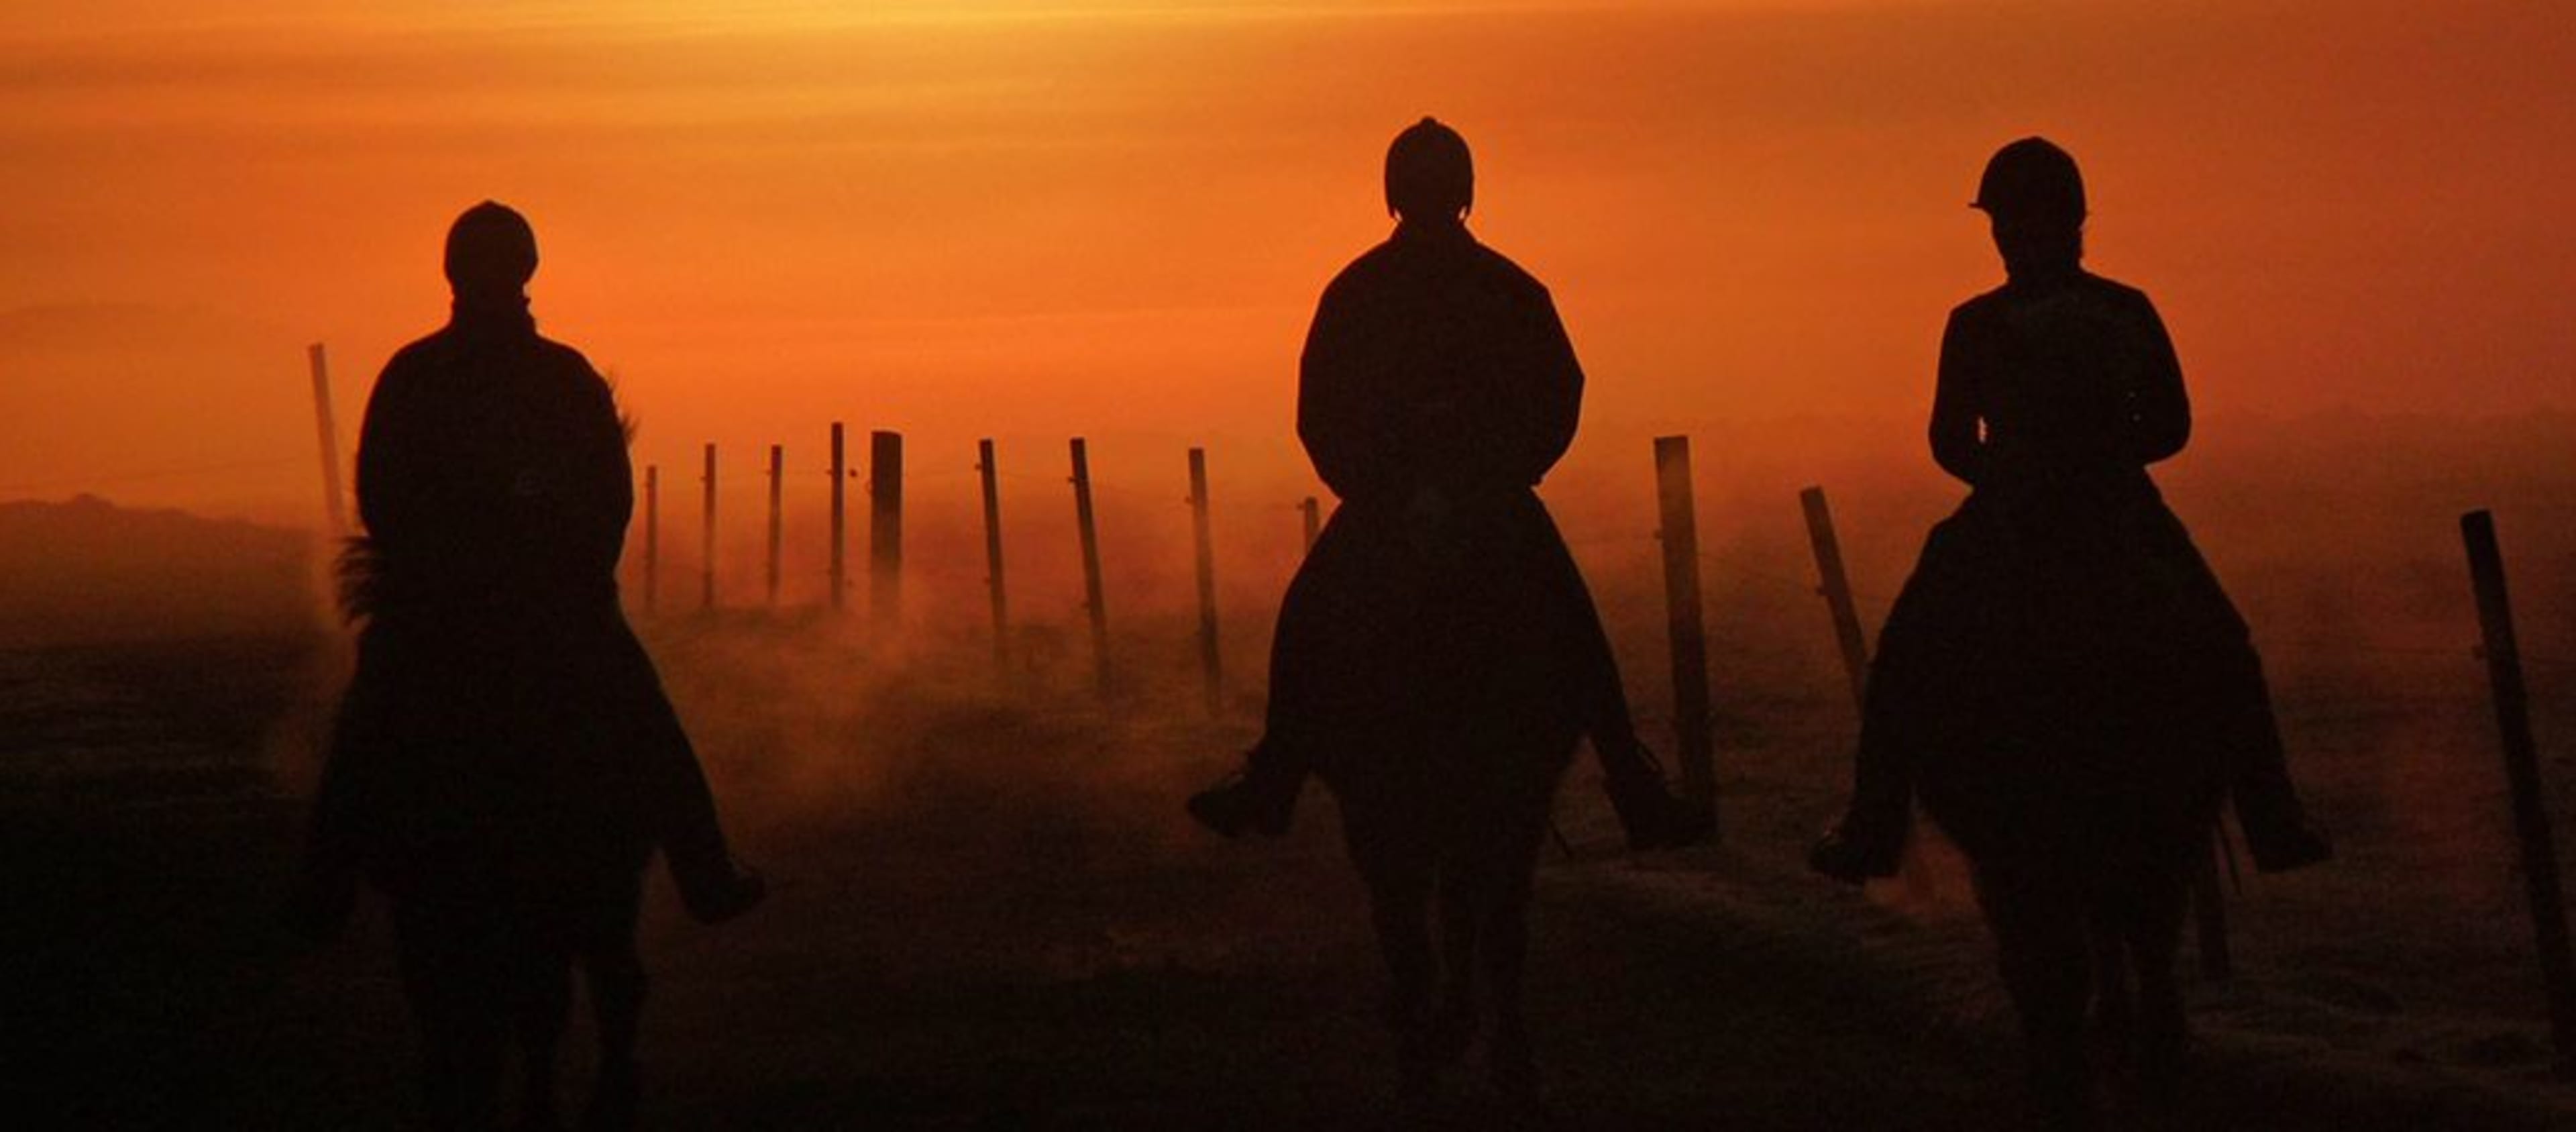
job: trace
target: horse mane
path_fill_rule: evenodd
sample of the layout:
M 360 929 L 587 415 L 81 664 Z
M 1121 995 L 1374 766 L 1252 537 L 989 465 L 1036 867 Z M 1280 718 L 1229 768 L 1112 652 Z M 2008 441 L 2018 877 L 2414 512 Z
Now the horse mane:
M 344 622 L 354 624 L 370 618 L 381 609 L 384 599 L 386 566 L 381 549 L 367 535 L 354 535 L 343 540 L 334 568 L 337 603 Z

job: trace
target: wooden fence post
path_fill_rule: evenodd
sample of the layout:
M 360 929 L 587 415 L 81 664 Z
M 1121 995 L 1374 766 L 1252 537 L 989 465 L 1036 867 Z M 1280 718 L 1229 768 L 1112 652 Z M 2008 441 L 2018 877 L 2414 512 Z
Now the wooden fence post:
M 1803 490 L 1800 497 L 1821 581 L 1820 591 L 1827 602 L 1855 703 L 1865 704 L 1868 669 L 1868 648 L 1851 590 L 1826 496 L 1821 487 L 1811 486 Z
M 2571 960 L 2570 939 L 2547 802 L 2528 711 L 2528 698 L 2493 515 L 2482 509 L 2462 515 L 2460 522 L 2481 621 L 2483 654 L 2489 674 L 2532 921 L 2560 1072 L 2576 1072 L 2576 960 Z
M 988 571 L 989 597 L 993 630 L 994 657 L 997 671 L 1007 675 L 1009 668 L 1009 632 L 995 442 L 989 438 L 978 441 L 978 470 L 980 474 Z
M 835 421 L 830 424 L 829 453 L 829 475 L 831 483 L 829 501 L 829 551 L 828 584 L 829 606 L 836 611 L 844 607 L 846 591 L 846 537 L 845 490 L 848 477 L 843 422 Z
M 1110 650 L 1092 492 L 1085 439 L 1073 438 L 1070 443 L 1071 466 L 1085 586 L 1085 599 L 1094 647 L 1096 676 L 1099 694 L 1108 697 L 1113 685 Z
M 872 431 L 869 474 L 871 571 L 870 620 L 879 630 L 892 630 L 901 624 L 903 452 L 902 435 L 891 431 Z
M 1321 527 L 1320 504 L 1316 497 L 1308 496 L 1301 501 L 1299 508 L 1301 512 L 1304 538 L 1303 546 L 1310 553 L 1319 536 Z
M 1187 452 L 1195 547 L 1195 569 L 1199 603 L 1199 641 L 1205 686 L 1206 706 L 1211 715 L 1221 715 L 1223 706 L 1223 689 L 1209 498 L 1205 450 L 1193 447 Z
M 704 447 L 702 539 L 702 609 L 713 610 L 716 605 L 717 541 L 717 445 L 708 442 Z
M 769 450 L 766 594 L 767 605 L 774 609 L 778 603 L 782 574 L 783 514 L 783 479 L 784 469 L 783 446 L 773 444 Z
M 658 604 L 659 562 L 659 541 L 658 518 L 659 489 L 658 466 L 648 464 L 645 470 L 644 499 L 645 522 L 644 529 L 644 609 L 649 614 L 656 610 Z
M 1662 546 L 1668 609 L 1668 635 L 1672 659 L 1674 719 L 1679 745 L 1680 786 L 1684 796 L 1713 814 L 1715 807 L 1715 776 L 1710 695 L 1700 582 L 1693 483 L 1687 436 L 1667 436 L 1654 440 L 1660 510 L 1659 540 Z
M 342 485 L 339 446 L 325 347 L 321 342 L 308 345 L 308 362 L 313 388 L 328 528 L 327 536 L 336 540 L 346 535 L 350 528 L 347 513 L 347 501 Z

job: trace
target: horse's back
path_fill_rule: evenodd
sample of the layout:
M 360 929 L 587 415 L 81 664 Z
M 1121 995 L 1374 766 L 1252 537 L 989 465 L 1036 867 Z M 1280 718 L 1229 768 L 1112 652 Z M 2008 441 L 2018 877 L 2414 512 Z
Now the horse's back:
M 1383 505 L 1346 505 L 1317 551 L 1315 585 L 1360 596 L 1340 604 L 1332 719 L 1313 721 L 1325 739 L 1319 768 L 1336 789 L 1433 795 L 1446 790 L 1468 796 L 1550 789 L 1582 727 L 1569 625 L 1571 611 L 1553 555 L 1563 554 L 1556 531 L 1534 496 L 1518 490 L 1489 499 L 1472 499 L 1430 517 Z
M 1882 675 L 1918 686 L 1905 690 L 1925 809 L 1972 859 L 1981 863 L 2036 862 L 2083 868 L 2095 861 L 2186 853 L 2206 838 L 2249 696 L 2263 696 L 2244 626 L 2178 523 L 2149 488 L 2106 506 L 2046 509 L 1975 500 L 1935 530 L 1882 639 Z
M 342 706 L 330 753 L 343 789 L 326 788 L 324 820 L 349 828 L 378 884 L 397 895 L 528 890 L 568 892 L 622 884 L 650 858 L 656 786 L 650 751 L 668 709 L 648 660 L 621 623 L 591 618 L 448 618 L 431 621 L 395 614 L 372 621 L 361 638 L 358 670 Z

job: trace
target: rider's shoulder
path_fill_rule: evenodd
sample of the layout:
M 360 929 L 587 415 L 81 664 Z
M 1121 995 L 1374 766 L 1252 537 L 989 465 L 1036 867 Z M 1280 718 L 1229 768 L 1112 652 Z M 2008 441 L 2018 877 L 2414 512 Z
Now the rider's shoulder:
M 1475 242 L 1470 253 L 1478 270 L 1491 278 L 1500 286 L 1534 297 L 1546 297 L 1549 293 L 1548 288 L 1532 274 L 1506 255 L 1480 242 Z
M 2153 304 L 2144 290 L 2126 283 L 2086 271 L 2078 276 L 2078 287 L 2089 297 L 2105 303 L 2122 307 L 2152 309 Z
M 2059 305 L 2071 299 L 2078 304 L 2132 313 L 2153 311 L 2153 304 L 2143 289 L 2086 271 L 2077 273 L 2070 282 L 2054 283 L 2038 290 L 2014 286 L 2009 282 L 1971 297 L 1954 307 L 1949 318 L 1954 325 L 1973 326 L 1998 318 L 2018 306 L 2036 303 Z
M 1952 308 L 1948 319 L 1954 327 L 1976 325 L 2000 316 L 2011 302 L 2007 286 L 1999 286 L 1964 300 Z
M 1327 295 L 1365 291 L 1381 286 L 1409 287 L 1419 285 L 1427 272 L 1434 277 L 1473 278 L 1494 289 L 1542 299 L 1550 295 L 1547 287 L 1512 259 L 1471 236 L 1433 240 L 1396 235 L 1370 248 L 1345 266 L 1326 287 Z
M 569 373 L 596 375 L 596 370 L 583 353 L 568 344 L 540 335 L 535 340 L 535 353 L 542 363 L 550 367 Z
M 1389 239 L 1371 247 L 1344 266 L 1326 286 L 1327 294 L 1367 286 L 1393 270 L 1400 255 L 1394 239 Z

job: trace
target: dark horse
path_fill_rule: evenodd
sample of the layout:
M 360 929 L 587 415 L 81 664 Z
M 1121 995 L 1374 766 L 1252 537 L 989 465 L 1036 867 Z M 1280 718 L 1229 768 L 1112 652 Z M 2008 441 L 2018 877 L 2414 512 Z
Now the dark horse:
M 1315 770 L 1339 801 L 1348 851 L 1368 890 L 1371 917 L 1393 986 L 1389 1004 L 1403 1085 L 1417 1092 L 1466 1051 L 1481 1023 L 1490 1022 L 1486 1067 L 1506 1095 L 1535 1100 L 1536 1070 L 1521 998 L 1531 883 L 1557 787 L 1586 721 L 1571 690 L 1580 686 L 1580 625 L 1566 615 L 1561 585 L 1572 564 L 1539 500 L 1525 489 L 1417 504 L 1352 502 L 1338 510 L 1289 601 L 1317 603 L 1341 625 L 1341 637 L 1317 651 L 1332 660 L 1331 722 L 1316 728 Z
M 692 914 L 710 922 L 739 914 L 761 897 L 761 885 L 731 861 L 695 752 L 619 607 L 614 574 L 632 501 L 625 431 L 606 384 L 577 352 L 537 336 L 521 290 L 537 265 L 533 235 L 517 213 L 488 202 L 464 213 L 448 237 L 447 272 L 457 295 L 451 324 L 400 352 L 381 375 L 369 404 L 358 456 L 358 501 L 367 532 L 343 558 L 345 600 L 363 622 L 356 673 L 342 703 L 316 804 L 305 889 L 292 910 L 305 931 L 326 935 L 344 919 L 361 875 L 391 899 L 405 993 L 422 1034 L 427 1115 L 440 1130 L 496 1127 L 505 1048 L 515 1039 L 524 1061 L 523 1127 L 555 1124 L 555 1062 L 578 966 L 587 982 L 601 1042 L 600 1075 L 584 1122 L 593 1129 L 630 1126 L 637 1102 L 636 1038 L 646 979 L 634 940 L 646 863 L 661 848 Z
M 1976 204 L 1989 213 L 2010 280 L 1956 309 L 1945 335 L 1931 433 L 1937 462 L 1974 488 L 1958 512 L 1935 528 L 1883 631 L 1870 681 L 1852 810 L 1813 856 L 1819 870 L 1850 880 L 1892 873 L 1914 796 L 1971 861 L 1979 900 L 1997 940 L 2001 972 L 2028 1039 L 2034 1094 L 2051 1127 L 2085 1128 L 2094 1119 L 2088 1005 L 2104 1049 L 2152 1094 L 2175 1085 L 2186 1034 L 2175 969 L 2189 871 L 2208 850 L 2220 801 L 2231 791 L 2258 867 L 2275 872 L 2329 856 L 2292 790 L 2265 682 L 2245 625 L 2144 470 L 2185 446 L 2191 421 L 2175 351 L 2147 296 L 2080 267 L 2083 191 L 2072 158 L 2040 138 L 2006 146 L 1988 167 Z
M 1386 157 L 1387 204 L 1400 220 L 1393 236 L 1349 265 L 1324 291 L 1302 356 L 1298 432 L 1320 476 L 1343 501 L 1291 585 L 1278 615 L 1266 732 L 1239 777 L 1191 799 L 1191 813 L 1219 833 L 1283 832 L 1302 780 L 1312 772 L 1336 794 L 1394 987 L 1391 1006 L 1405 1084 L 1418 1091 L 1472 1043 L 1482 1007 L 1492 1023 L 1488 1064 L 1507 1093 L 1534 1095 L 1537 1080 L 1520 1001 L 1528 896 L 1555 789 L 1580 736 L 1590 734 L 1633 845 L 1683 845 L 1709 836 L 1708 812 L 1673 797 L 1634 733 L 1615 664 L 1583 580 L 1534 488 L 1574 439 L 1584 377 L 1546 287 L 1467 231 L 1474 176 L 1465 140 L 1429 118 L 1397 136 Z
M 1493 1021 L 1486 1062 L 1503 1093 L 1534 1102 L 1539 1081 L 1520 1004 L 1531 882 L 1557 786 L 1580 736 L 1589 734 L 1633 847 L 1662 848 L 1708 839 L 1709 811 L 1673 797 L 1637 736 L 1592 596 L 1534 489 L 1574 439 L 1585 379 L 1547 288 L 1467 231 L 1474 165 L 1459 132 L 1426 118 L 1401 132 L 1386 153 L 1386 201 L 1397 231 L 1339 273 L 1316 306 L 1298 381 L 1298 437 L 1341 505 L 1287 590 L 1270 659 L 1270 718 L 1241 775 L 1190 799 L 1190 812 L 1219 833 L 1284 830 L 1306 773 L 1333 789 L 1394 988 L 1390 1007 L 1405 1090 L 1419 1094 L 1472 1043 L 1480 1021 Z

